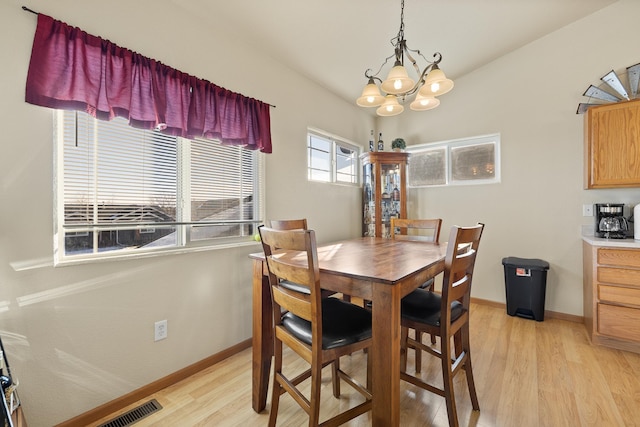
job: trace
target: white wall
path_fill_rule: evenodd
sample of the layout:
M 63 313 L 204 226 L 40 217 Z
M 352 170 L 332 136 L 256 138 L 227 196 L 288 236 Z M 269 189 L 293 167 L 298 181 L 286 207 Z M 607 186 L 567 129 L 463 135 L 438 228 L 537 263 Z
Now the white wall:
M 613 5 L 511 53 L 455 81 L 454 91 L 442 96 L 440 107 L 433 111 L 404 113 L 395 120 L 381 120 L 380 127 L 390 140 L 398 136 L 404 137 L 409 145 L 496 133 L 501 133 L 502 183 L 489 185 L 411 189 L 408 194 L 410 215 L 418 217 L 443 217 L 443 238 L 452 225 L 470 225 L 480 221 L 486 223 L 474 281 L 473 297 L 505 302 L 502 258 L 508 256 L 544 259 L 551 264 L 547 282 L 546 310 L 582 316 L 582 266 L 580 229 L 582 224 L 592 224 L 593 218 L 582 217 L 582 204 L 613 202 L 634 205 L 640 201 L 640 190 L 583 190 L 583 115 L 575 115 L 578 103 L 587 101 L 582 95 L 590 84 L 599 85 L 601 77 L 613 69 L 620 72 L 640 61 L 636 46 L 640 31 L 637 21 L 640 10 L 640 1 L 622 0 Z M 444 60 L 440 67 L 446 72 Z
M 21 2 L 3 0 L 0 5 L 0 57 L 4 58 L 0 73 L 0 146 L 0 307 L 5 303 L 8 310 L 0 312 L 0 332 L 15 376 L 20 380 L 20 391 L 29 427 L 50 426 L 73 417 L 167 375 L 251 337 L 251 264 L 247 254 L 262 250 L 257 243 L 236 249 L 52 268 L 53 210 L 52 110 L 24 103 L 24 87 L 37 16 L 20 10 Z M 30 0 L 29 7 L 179 69 L 243 94 L 277 105 L 271 112 L 274 153 L 267 156 L 267 218 L 306 217 L 322 242 L 358 236 L 360 232 L 359 188 L 312 184 L 306 181 L 306 127 L 313 126 L 357 141 L 366 141 L 374 121 L 357 109 L 246 46 L 238 45 L 229 29 L 218 29 L 215 25 L 202 25 L 166 0 L 59 1 Z M 168 339 L 153 343 L 153 322 L 168 319 Z

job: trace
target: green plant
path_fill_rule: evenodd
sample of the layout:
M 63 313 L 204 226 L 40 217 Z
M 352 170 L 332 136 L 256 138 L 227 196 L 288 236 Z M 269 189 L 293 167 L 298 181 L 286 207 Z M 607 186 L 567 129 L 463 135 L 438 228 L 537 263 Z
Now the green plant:
M 406 144 L 403 138 L 397 138 L 393 140 L 391 144 L 392 149 L 404 149 L 406 148 Z

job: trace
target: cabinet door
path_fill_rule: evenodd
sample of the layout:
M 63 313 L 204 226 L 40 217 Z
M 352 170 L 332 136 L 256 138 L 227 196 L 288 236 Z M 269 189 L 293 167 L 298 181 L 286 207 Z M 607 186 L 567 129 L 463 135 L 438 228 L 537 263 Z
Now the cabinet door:
M 637 327 L 638 319 L 640 316 L 640 310 L 633 308 L 616 306 L 605 304 L 598 304 L 598 332 L 601 334 L 630 341 L 640 342 L 640 328 Z
M 380 168 L 381 196 L 380 202 L 382 219 L 381 220 L 382 228 L 381 235 L 386 238 L 390 237 L 390 222 L 391 218 L 399 218 L 404 217 L 402 198 L 404 198 L 403 186 L 401 184 L 401 165 L 398 163 L 382 163 Z
M 408 153 L 394 152 L 370 152 L 362 155 L 361 159 L 363 167 L 363 236 L 376 237 L 390 237 L 390 221 L 391 217 L 406 218 L 406 170 L 408 158 Z
M 377 217 L 376 214 L 376 177 L 374 171 L 374 164 L 368 163 L 363 165 L 363 231 L 362 229 L 363 236 L 375 237 L 376 233 L 375 226 Z
M 585 117 L 585 176 L 587 188 L 636 187 L 640 187 L 640 100 L 635 100 L 589 108 Z

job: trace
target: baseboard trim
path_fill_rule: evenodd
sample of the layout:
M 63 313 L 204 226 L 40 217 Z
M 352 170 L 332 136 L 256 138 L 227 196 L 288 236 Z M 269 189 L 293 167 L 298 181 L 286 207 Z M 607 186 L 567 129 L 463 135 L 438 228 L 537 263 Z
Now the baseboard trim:
M 545 309 L 544 316 L 546 318 L 553 319 L 557 319 L 569 321 L 577 323 L 584 323 L 584 319 L 583 316 L 572 315 L 570 314 L 551 311 Z M 481 299 L 472 297 L 471 302 L 482 305 L 493 306 L 491 307 L 501 308 L 506 310 L 506 304 L 489 300 Z
M 56 425 L 55 427 L 80 427 L 85 426 L 109 415 L 117 412 L 132 404 L 176 383 L 217 363 L 252 346 L 252 339 L 248 339 L 220 352 L 195 363 L 169 375 L 131 392 L 75 417 L 71 419 Z

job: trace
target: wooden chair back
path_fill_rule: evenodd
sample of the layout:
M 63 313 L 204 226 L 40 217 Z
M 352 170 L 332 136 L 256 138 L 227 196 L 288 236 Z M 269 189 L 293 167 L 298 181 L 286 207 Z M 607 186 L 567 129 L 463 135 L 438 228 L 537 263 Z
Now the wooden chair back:
M 308 229 L 306 217 L 301 219 L 277 220 L 271 220 L 268 227 L 278 230 L 306 230 Z
M 471 288 L 474 269 L 477 253 L 484 226 L 484 224 L 479 224 L 472 227 L 452 227 L 449 238 L 447 249 L 447 254 L 445 260 L 445 269 L 442 287 L 442 307 L 443 325 L 449 325 L 451 313 L 450 306 L 455 301 L 459 301 L 462 305 L 467 317 L 469 308 Z
M 269 272 L 269 277 L 274 305 L 275 324 L 279 325 L 281 309 L 288 311 L 317 325 L 314 336 L 322 337 L 320 300 L 321 296 L 316 240 L 314 231 L 297 229 L 287 230 L 278 230 L 263 226 L 259 228 L 264 252 Z M 294 288 L 280 286 L 283 280 L 295 283 L 306 287 L 310 292 L 298 292 Z
M 438 243 L 442 224 L 442 219 L 416 219 L 392 218 L 390 226 L 391 228 L 391 239 L 404 240 L 421 241 Z

